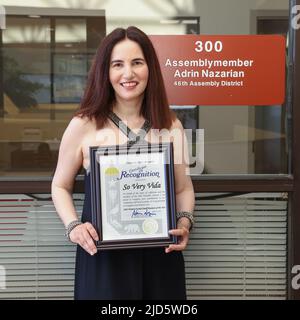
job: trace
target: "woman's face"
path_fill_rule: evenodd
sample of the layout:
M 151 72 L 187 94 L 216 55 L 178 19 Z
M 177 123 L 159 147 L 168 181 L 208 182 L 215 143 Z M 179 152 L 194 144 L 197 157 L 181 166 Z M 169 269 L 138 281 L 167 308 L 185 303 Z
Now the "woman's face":
M 132 101 L 143 98 L 144 93 L 148 80 L 148 67 L 141 48 L 138 43 L 128 39 L 125 39 L 115 45 L 112 51 L 110 64 L 109 77 L 111 83 L 114 89 L 117 101 Z

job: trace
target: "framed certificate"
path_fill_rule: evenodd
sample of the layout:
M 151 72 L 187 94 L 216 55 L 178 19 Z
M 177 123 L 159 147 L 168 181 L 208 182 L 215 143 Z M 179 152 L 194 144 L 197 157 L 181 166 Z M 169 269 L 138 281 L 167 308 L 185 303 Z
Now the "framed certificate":
M 90 174 L 91 184 L 92 216 L 92 222 L 99 235 L 99 240 L 95 244 L 99 250 L 110 249 L 167 246 L 172 243 L 177 243 L 177 237 L 169 234 L 168 230 L 176 228 L 174 176 L 173 143 L 162 143 L 160 144 L 139 144 L 129 147 L 129 145 L 97 147 L 90 147 L 91 170 Z

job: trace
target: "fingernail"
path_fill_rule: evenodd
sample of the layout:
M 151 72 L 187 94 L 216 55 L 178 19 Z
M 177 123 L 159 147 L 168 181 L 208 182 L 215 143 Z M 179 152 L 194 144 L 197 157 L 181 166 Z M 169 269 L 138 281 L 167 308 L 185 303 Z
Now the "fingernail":
M 90 255 L 93 255 L 95 253 L 91 252 L 90 251 Z

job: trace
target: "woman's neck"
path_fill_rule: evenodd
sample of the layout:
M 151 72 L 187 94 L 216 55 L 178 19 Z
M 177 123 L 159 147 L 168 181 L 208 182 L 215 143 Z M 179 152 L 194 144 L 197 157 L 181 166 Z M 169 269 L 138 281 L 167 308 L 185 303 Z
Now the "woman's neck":
M 113 112 L 115 112 L 118 116 L 124 120 L 128 120 L 135 119 L 138 117 L 140 117 L 141 103 L 140 101 L 136 102 L 124 102 L 116 101 L 115 105 L 113 107 Z

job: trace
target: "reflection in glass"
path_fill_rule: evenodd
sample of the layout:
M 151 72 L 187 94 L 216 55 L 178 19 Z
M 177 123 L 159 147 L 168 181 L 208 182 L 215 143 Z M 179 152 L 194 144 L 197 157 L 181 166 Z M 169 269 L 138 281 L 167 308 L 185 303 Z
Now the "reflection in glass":
M 52 173 L 56 165 L 59 144 L 62 134 L 79 102 L 83 92 L 91 60 L 99 43 L 105 32 L 103 28 L 103 17 L 94 17 L 80 18 L 48 16 L 28 16 L 8 15 L 6 21 L 6 29 L 2 31 L 0 72 L 3 80 L 0 93 L 3 103 L 0 121 L 0 176 L 39 175 L 48 175 Z M 92 40 L 89 36 L 88 30 L 92 30 Z
M 87 54 L 83 55 L 79 54 L 67 53 L 60 53 L 53 55 L 54 72 L 53 87 L 53 103 L 79 103 L 81 99 L 83 92 L 86 80 L 86 76 L 88 71 L 88 58 Z
M 230 0 L 218 1 L 218 11 L 213 0 L 187 1 L 160 1 L 159 5 L 149 1 L 131 1 L 121 8 L 116 1 L 103 1 L 100 7 L 102 14 L 98 16 L 90 16 L 96 9 L 92 7 L 87 17 L 78 15 L 83 5 L 88 8 L 89 4 L 79 0 L 73 3 L 77 15 L 72 16 L 72 10 L 66 9 L 66 16 L 52 14 L 56 9 L 45 3 L 45 10 L 51 9 L 49 14 L 35 18 L 23 15 L 8 15 L 6 21 L 7 28 L 2 31 L 0 73 L 3 77 L 3 86 L 0 80 L 1 115 L 0 122 L 0 175 L 30 174 L 35 166 L 39 174 L 49 175 L 54 168 L 56 159 L 48 168 L 43 167 L 42 158 L 35 160 L 35 155 L 41 153 L 40 143 L 48 143 L 51 154 L 56 154 L 64 130 L 79 102 L 92 56 L 103 36 L 115 27 L 135 25 L 150 34 L 286 34 L 288 23 L 289 1 L 236 1 Z M 194 111 L 190 110 L 177 111 L 185 126 L 193 126 L 195 121 L 200 129 L 204 129 L 205 143 L 205 174 L 271 174 L 287 173 L 288 152 L 286 119 L 288 115 L 287 106 L 198 106 Z M 186 120 L 193 112 L 192 119 Z M 8 5 L 16 5 L 13 0 Z M 107 18 L 102 16 L 105 11 Z

